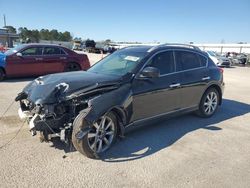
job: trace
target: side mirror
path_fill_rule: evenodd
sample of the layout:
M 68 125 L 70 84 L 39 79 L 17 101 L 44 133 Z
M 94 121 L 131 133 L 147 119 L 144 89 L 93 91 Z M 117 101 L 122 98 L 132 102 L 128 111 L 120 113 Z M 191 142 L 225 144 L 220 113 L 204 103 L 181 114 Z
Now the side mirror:
M 22 53 L 19 52 L 15 54 L 17 55 L 15 56 L 22 57 Z
M 141 72 L 139 77 L 142 78 L 154 78 L 159 77 L 160 73 L 159 69 L 154 67 L 147 67 L 145 68 L 144 68 L 142 72 Z

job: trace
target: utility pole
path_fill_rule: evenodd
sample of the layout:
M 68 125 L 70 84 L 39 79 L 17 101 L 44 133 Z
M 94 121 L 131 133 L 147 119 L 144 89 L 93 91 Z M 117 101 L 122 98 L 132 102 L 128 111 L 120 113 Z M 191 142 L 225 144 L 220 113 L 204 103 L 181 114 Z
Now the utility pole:
M 3 15 L 4 21 L 4 27 L 6 27 L 6 19 L 5 14 Z
M 10 43 L 10 38 L 8 28 L 7 31 L 7 42 L 6 46 L 9 47 Z M 4 29 L 6 26 L 6 19 L 5 14 L 3 15 L 4 21 Z

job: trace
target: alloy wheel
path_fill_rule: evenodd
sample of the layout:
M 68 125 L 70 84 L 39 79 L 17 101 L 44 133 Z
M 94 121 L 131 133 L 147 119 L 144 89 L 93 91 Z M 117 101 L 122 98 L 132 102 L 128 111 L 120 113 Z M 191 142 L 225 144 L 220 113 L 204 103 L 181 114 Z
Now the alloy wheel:
M 109 148 L 114 138 L 115 130 L 115 125 L 113 121 L 110 117 L 106 116 L 102 116 L 98 121 L 93 124 L 93 127 L 89 133 L 87 134 L 88 144 L 92 151 L 99 153 L 103 152 Z
M 217 107 L 218 103 L 218 98 L 217 94 L 213 91 L 212 91 L 208 93 L 204 103 L 204 110 L 207 115 L 209 115 L 213 114 Z

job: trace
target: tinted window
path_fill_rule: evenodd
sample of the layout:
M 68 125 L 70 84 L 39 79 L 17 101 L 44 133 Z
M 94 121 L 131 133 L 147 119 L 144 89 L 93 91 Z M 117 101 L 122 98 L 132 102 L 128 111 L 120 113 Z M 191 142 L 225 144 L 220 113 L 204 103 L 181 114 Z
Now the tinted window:
M 159 69 L 161 75 L 171 73 L 175 71 L 175 66 L 173 56 L 173 52 L 169 51 L 165 52 L 163 52 L 156 55 L 152 58 L 148 65 L 149 66 L 155 67 Z
M 28 48 L 24 50 L 20 53 L 23 53 L 21 54 L 25 56 L 34 55 L 42 55 L 42 48 L 40 47 L 30 47 L 32 48 Z
M 63 49 L 60 49 L 60 53 L 62 54 L 66 54 Z
M 185 51 L 176 51 L 175 54 L 177 66 L 177 69 L 178 71 L 191 69 L 200 67 L 200 61 L 199 57 L 196 53 Z
M 42 54 L 47 55 L 56 55 L 61 54 L 61 52 L 60 48 L 54 47 L 45 47 L 44 49 L 44 53 Z
M 203 57 L 205 56 L 198 55 L 198 56 L 200 60 L 200 65 L 203 67 L 207 65 L 207 58 Z

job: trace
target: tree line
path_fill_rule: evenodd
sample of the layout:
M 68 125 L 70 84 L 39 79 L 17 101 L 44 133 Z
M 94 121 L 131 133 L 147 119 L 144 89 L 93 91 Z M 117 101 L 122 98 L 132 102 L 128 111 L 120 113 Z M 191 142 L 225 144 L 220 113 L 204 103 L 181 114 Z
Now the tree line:
M 72 40 L 72 36 L 69 31 L 61 32 L 55 29 L 50 30 L 46 29 L 41 29 L 40 31 L 36 29 L 32 30 L 27 29 L 26 27 L 22 27 L 18 28 L 18 30 L 12 26 L 5 26 L 6 29 L 11 33 L 18 33 L 20 37 L 21 40 L 25 42 L 38 42 L 41 40 L 60 41 L 64 41 L 68 42 Z

